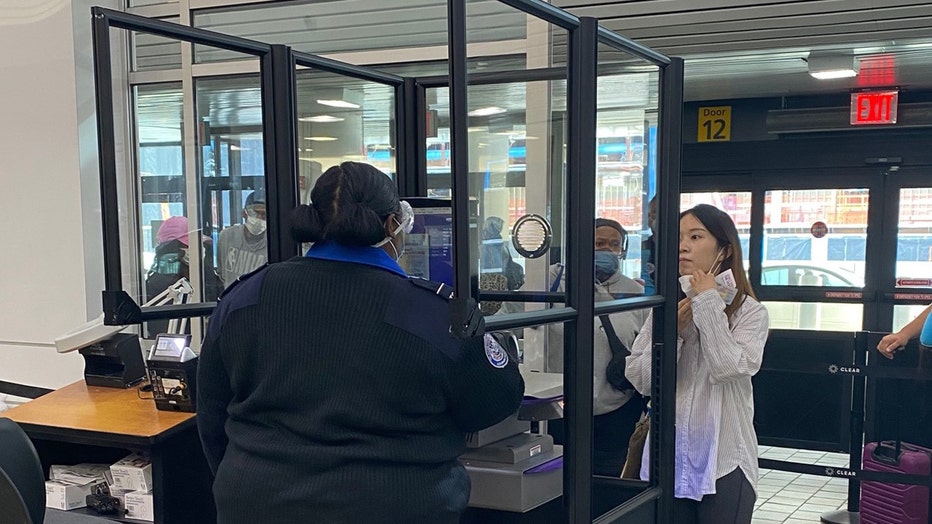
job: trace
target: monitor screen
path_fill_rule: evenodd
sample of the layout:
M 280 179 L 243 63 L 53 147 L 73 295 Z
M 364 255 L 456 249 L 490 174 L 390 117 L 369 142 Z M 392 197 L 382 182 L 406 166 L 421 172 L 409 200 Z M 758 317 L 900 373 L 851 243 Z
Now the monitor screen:
M 172 359 L 180 359 L 183 353 L 184 348 L 190 344 L 190 335 L 178 335 L 160 334 L 157 337 L 151 358 Z
M 451 202 L 447 199 L 419 198 L 406 198 L 413 208 L 414 214 L 414 222 L 412 230 L 406 237 L 404 254 L 398 262 L 408 275 L 419 277 L 453 286 L 454 282 L 453 257 L 453 231 Z

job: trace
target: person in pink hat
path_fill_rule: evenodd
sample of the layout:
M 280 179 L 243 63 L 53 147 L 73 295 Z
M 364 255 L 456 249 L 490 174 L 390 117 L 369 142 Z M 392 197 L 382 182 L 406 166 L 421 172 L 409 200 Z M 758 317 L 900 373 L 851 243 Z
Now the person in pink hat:
M 157 244 L 154 261 L 146 275 L 146 301 L 150 300 L 183 277 L 190 278 L 189 258 L 191 254 L 188 245 L 191 231 L 188 220 L 185 216 L 174 216 L 163 221 L 156 235 Z M 202 300 L 207 302 L 216 300 L 222 287 L 220 280 L 212 264 L 202 256 Z M 168 323 L 167 319 L 148 322 L 148 330 L 151 336 L 166 331 Z M 201 235 L 202 245 L 212 242 L 209 237 Z M 195 251 L 194 257 L 202 252 Z

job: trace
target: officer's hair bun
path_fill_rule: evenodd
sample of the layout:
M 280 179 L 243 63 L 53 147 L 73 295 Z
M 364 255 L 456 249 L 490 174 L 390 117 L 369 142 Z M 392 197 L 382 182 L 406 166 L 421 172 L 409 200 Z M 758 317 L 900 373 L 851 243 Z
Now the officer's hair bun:
M 342 198 L 340 203 L 336 206 L 335 213 L 325 227 L 325 239 L 333 240 L 345 245 L 356 246 L 372 245 L 382 240 L 386 235 L 383 221 L 373 209 L 365 205 Z
M 376 244 L 386 237 L 385 226 L 386 217 L 401 210 L 396 188 L 392 179 L 371 165 L 354 162 L 345 162 L 326 170 L 316 182 L 311 192 L 312 206 L 300 206 L 292 212 L 291 223 L 292 236 L 299 242 L 335 241 L 347 246 L 363 246 Z
M 319 214 L 316 209 L 309 205 L 302 204 L 294 208 L 290 214 L 290 232 L 292 237 L 295 241 L 300 243 L 311 242 L 316 242 L 324 239 L 324 233 Z

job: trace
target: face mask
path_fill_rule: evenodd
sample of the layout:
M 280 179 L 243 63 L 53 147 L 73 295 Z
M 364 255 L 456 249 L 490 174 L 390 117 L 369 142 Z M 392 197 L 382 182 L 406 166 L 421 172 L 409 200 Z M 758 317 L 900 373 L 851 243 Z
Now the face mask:
M 401 214 L 401 218 L 400 222 L 393 214 L 392 218 L 398 227 L 392 232 L 390 236 L 386 236 L 382 241 L 372 245 L 372 247 L 380 247 L 389 244 L 395 253 L 395 261 L 398 261 L 404 254 L 405 247 L 403 244 L 400 252 L 396 247 L 393 238 L 399 234 L 402 230 L 407 234 L 413 229 L 414 213 L 412 208 L 408 202 L 400 200 Z
M 245 225 L 247 229 L 252 235 L 257 236 L 263 234 L 266 230 L 267 225 L 266 221 L 255 217 L 247 216 L 246 220 Z
M 597 281 L 601 283 L 606 281 L 619 270 L 619 259 L 614 253 L 607 251 L 595 251 L 595 273 Z

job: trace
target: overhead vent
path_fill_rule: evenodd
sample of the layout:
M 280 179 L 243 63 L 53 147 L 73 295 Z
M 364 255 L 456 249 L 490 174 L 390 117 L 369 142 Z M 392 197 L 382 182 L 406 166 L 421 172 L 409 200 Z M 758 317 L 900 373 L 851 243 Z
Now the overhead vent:
M 932 127 L 932 103 L 899 104 L 896 124 L 869 126 L 854 126 L 850 124 L 851 112 L 850 107 L 837 107 L 771 110 L 767 112 L 766 123 L 767 133 L 778 134 L 830 132 L 841 131 L 858 131 L 888 129 L 919 128 Z

